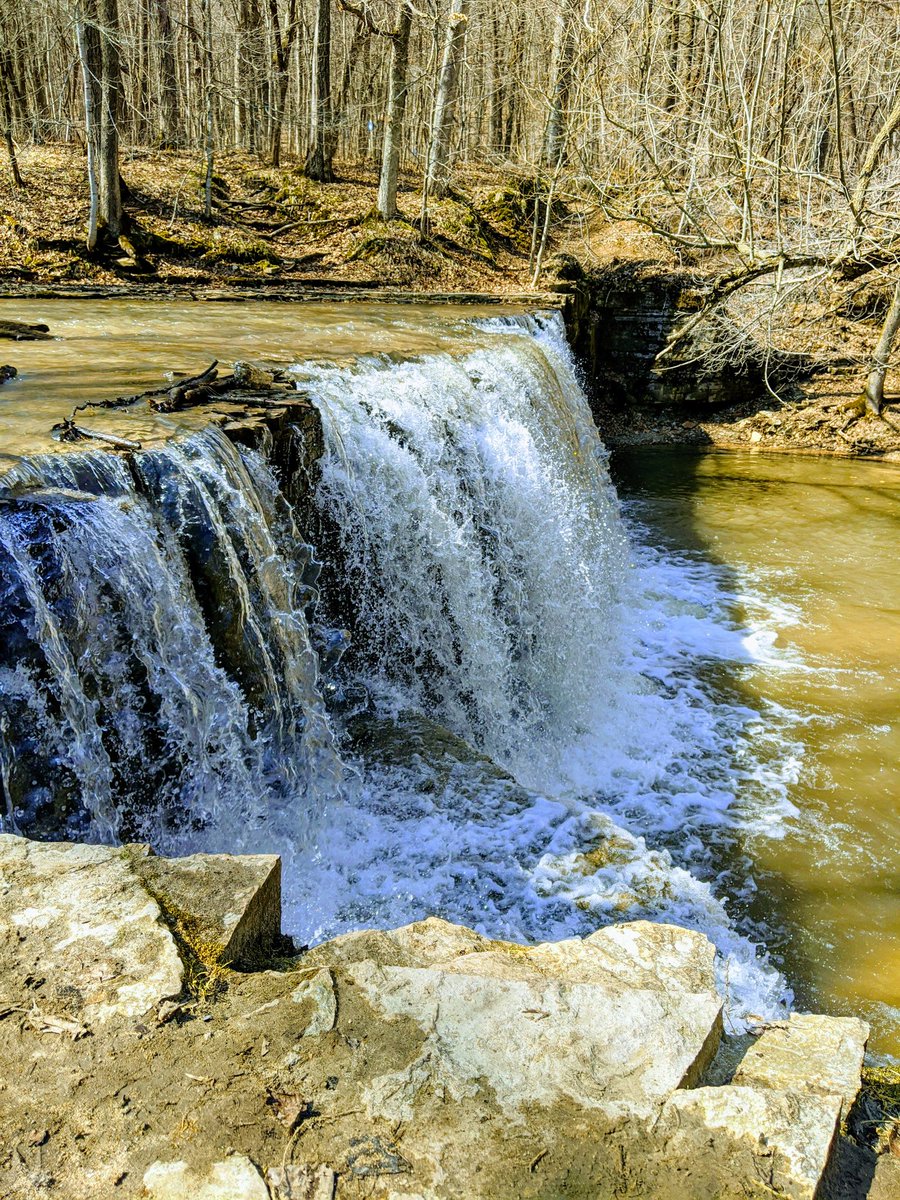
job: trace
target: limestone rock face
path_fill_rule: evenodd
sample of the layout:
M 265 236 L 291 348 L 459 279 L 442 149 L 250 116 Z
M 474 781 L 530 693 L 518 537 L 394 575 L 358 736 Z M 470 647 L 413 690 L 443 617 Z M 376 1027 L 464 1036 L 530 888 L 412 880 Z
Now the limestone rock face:
M 155 1162 L 144 1172 L 143 1185 L 150 1200 L 269 1200 L 269 1192 L 259 1172 L 249 1158 L 235 1153 L 223 1161 L 214 1163 L 206 1172 L 192 1170 L 183 1160 L 170 1163 Z
M 715 984 L 712 945 L 699 933 L 645 921 L 607 927 L 585 938 L 528 946 L 500 942 L 434 918 L 396 930 L 349 933 L 292 959 L 264 957 L 280 932 L 278 860 L 199 855 L 173 861 L 157 860 L 147 848 L 38 843 L 0 836 L 0 1146 L 0 1195 L 34 1195 L 21 1182 L 53 1175 L 59 1200 L 88 1200 L 114 1194 L 124 1200 L 552 1200 L 591 1200 L 616 1195 L 656 1200 L 743 1200 L 775 1196 L 813 1200 L 829 1160 L 842 1116 L 857 1090 L 867 1027 L 852 1019 L 796 1016 L 766 1028 L 734 1066 L 739 1043 L 720 1046 L 722 1001 Z M 182 995 L 182 953 L 194 939 L 214 956 L 219 987 Z
M 196 937 L 209 947 L 210 953 L 237 967 L 251 966 L 275 946 L 281 934 L 281 870 L 279 857 L 268 855 L 235 856 L 199 854 L 181 858 L 158 858 L 145 846 L 129 847 L 133 869 L 150 893 L 158 898 L 166 910 L 174 914 L 186 914 Z
M 858 1093 L 868 1031 L 866 1024 L 855 1018 L 792 1014 L 788 1021 L 768 1027 L 746 1053 L 735 1074 L 734 1083 L 788 1090 L 798 1090 L 841 1097 L 845 1117 Z
M 5 982 L 4 999 L 56 1019 L 73 1018 L 87 1027 L 145 1016 L 163 1001 L 179 996 L 185 971 L 171 926 L 187 924 L 213 956 L 241 966 L 270 951 L 280 935 L 280 862 L 276 856 L 233 857 L 205 855 L 169 860 L 154 857 L 148 847 L 117 847 L 35 842 L 12 835 L 0 835 L 0 971 Z
M 404 1069 L 374 1078 L 364 1094 L 370 1113 L 391 1120 L 412 1120 L 418 1094 L 433 1089 L 437 1081 L 458 1099 L 474 1093 L 480 1079 L 490 1080 L 499 1106 L 509 1114 L 535 1104 L 550 1106 L 563 1098 L 587 1109 L 601 1109 L 608 1117 L 649 1116 L 677 1086 L 700 1073 L 718 1044 L 722 1003 L 714 985 L 712 945 L 700 934 L 645 922 L 605 929 L 586 938 L 530 947 L 486 943 L 459 955 L 457 934 L 447 937 L 451 958 L 440 961 L 433 921 L 427 929 L 413 927 L 406 933 L 409 948 L 424 944 L 430 963 L 418 967 L 367 960 L 347 966 L 348 975 L 385 1019 L 407 1017 L 427 1036 L 419 1056 Z M 401 930 L 392 937 L 402 947 Z
M 788 1197 L 792 1200 L 812 1200 L 827 1164 L 841 1112 L 841 1096 L 728 1085 L 675 1092 L 665 1107 L 655 1134 L 663 1143 L 658 1157 L 664 1165 L 662 1179 L 692 1174 L 698 1179 L 697 1196 L 754 1195 L 744 1190 L 749 1183 L 760 1181 L 770 1191 L 757 1194 Z
M 18 990 L 21 999 L 34 1001 L 42 983 L 54 1014 L 70 1013 L 89 1026 L 146 1014 L 161 1000 L 180 994 L 184 970 L 173 937 L 164 923 L 157 903 L 146 892 L 120 849 L 65 843 L 36 843 L 11 835 L 0 835 L 0 964 L 4 981 Z

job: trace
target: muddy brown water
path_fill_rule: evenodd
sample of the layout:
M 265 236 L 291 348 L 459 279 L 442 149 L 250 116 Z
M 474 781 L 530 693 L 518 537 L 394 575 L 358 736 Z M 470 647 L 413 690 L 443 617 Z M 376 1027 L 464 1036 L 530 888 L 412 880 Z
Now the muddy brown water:
M 16 367 L 18 379 L 0 387 L 0 470 L 14 458 L 58 448 L 49 431 L 76 406 L 164 386 L 178 375 L 194 375 L 219 358 L 224 373 L 238 358 L 286 365 L 307 360 L 346 362 L 362 354 L 410 355 L 437 350 L 463 349 L 472 342 L 471 318 L 519 310 L 492 306 L 284 303 L 161 302 L 150 300 L 0 300 L 0 319 L 47 324 L 54 338 L 48 341 L 24 342 L 0 341 L 0 362 Z M 143 404 L 127 411 L 106 409 L 78 413 L 79 425 L 149 444 L 198 426 L 205 419 L 197 413 L 158 414 Z
M 759 890 L 749 903 L 750 915 L 768 929 L 767 942 L 788 975 L 800 1007 L 861 1014 L 873 1023 L 872 1051 L 900 1057 L 900 573 L 900 470 L 894 466 L 816 457 L 728 453 L 694 454 L 675 447 L 624 451 L 616 459 L 619 490 L 659 546 L 716 563 L 734 596 L 733 618 L 760 631 L 752 663 L 727 667 L 722 685 L 737 689 L 753 707 L 768 703 L 797 753 L 786 797 L 796 810 L 782 825 L 748 833 L 745 840 Z

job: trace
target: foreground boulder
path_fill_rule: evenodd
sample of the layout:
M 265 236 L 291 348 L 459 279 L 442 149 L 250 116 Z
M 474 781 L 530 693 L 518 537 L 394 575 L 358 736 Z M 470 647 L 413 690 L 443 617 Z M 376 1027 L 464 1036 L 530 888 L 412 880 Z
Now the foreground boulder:
M 614 1195 L 689 1200 L 773 1196 L 812 1200 L 828 1164 L 839 1127 L 858 1086 L 867 1028 L 853 1019 L 797 1016 L 767 1028 L 728 1071 L 723 1068 L 721 1004 L 713 973 L 713 948 L 702 934 L 644 921 L 605 928 L 585 938 L 527 947 L 499 942 L 434 918 L 392 931 L 357 931 L 290 958 L 279 940 L 280 884 L 277 859 L 198 855 L 167 862 L 140 846 L 120 848 L 40 844 L 4 835 L 0 840 L 0 947 L 4 984 L 0 1018 L 0 1195 L 78 1199 L 110 1195 L 158 1200 L 364 1200 L 557 1200 L 595 1200 Z

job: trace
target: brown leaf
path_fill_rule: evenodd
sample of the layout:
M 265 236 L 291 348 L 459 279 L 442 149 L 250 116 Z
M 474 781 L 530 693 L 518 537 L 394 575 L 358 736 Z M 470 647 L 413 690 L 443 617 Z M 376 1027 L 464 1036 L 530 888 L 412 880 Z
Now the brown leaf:
M 268 1090 L 267 1104 L 272 1108 L 277 1119 L 291 1132 L 302 1119 L 310 1114 L 312 1110 L 311 1104 L 295 1093 L 281 1093 Z

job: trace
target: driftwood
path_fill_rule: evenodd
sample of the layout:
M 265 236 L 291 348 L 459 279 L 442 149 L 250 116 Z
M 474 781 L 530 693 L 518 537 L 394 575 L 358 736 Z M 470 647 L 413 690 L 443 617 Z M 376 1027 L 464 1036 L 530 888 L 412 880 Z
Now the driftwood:
M 52 427 L 52 432 L 57 433 L 60 441 L 74 442 L 87 439 L 100 441 L 121 450 L 134 451 L 141 449 L 141 443 L 119 437 L 115 435 L 102 433 L 75 424 L 72 418 L 68 418 Z
M 168 388 L 153 390 L 131 398 L 132 402 L 146 399 L 154 410 L 166 412 L 204 402 L 208 394 L 204 385 L 213 382 L 218 376 L 217 366 L 219 361 L 215 360 L 210 366 L 199 375 L 181 380 Z
M 140 393 L 108 399 L 89 401 L 75 407 L 67 418 L 52 427 L 52 431 L 61 441 L 97 440 L 117 449 L 129 452 L 142 449 L 139 442 L 89 429 L 76 423 L 76 414 L 92 408 L 112 408 L 131 407 L 144 401 L 153 411 L 170 412 L 197 406 L 218 403 L 236 411 L 219 415 L 223 421 L 283 418 L 289 409 L 308 405 L 308 400 L 297 393 L 293 383 L 283 370 L 245 362 L 236 362 L 234 373 L 219 378 L 218 361 L 214 360 L 204 371 L 171 384 Z
M 199 387 L 216 379 L 218 375 L 218 360 L 213 360 L 209 367 L 197 375 L 182 379 L 173 384 L 131 395 L 119 397 L 111 403 L 117 406 L 127 406 L 146 400 L 151 403 L 151 407 L 158 407 L 152 403 L 154 398 L 167 397 L 171 398 L 173 393 L 183 393 L 193 388 Z M 164 405 L 160 405 L 161 409 L 166 410 Z

